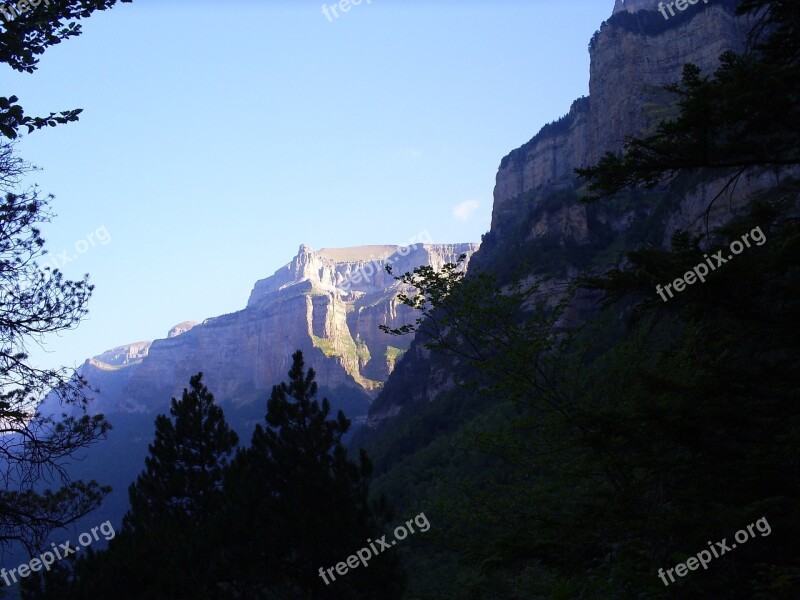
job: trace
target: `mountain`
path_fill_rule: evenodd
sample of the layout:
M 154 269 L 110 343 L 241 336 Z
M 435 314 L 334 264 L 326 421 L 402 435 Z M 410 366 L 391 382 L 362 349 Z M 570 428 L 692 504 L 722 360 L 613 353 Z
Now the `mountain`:
M 624 251 L 646 243 L 665 247 L 678 228 L 698 233 L 731 220 L 749 194 L 774 184 L 770 174 L 744 178 L 724 202 L 710 203 L 724 185 L 723 180 L 705 181 L 655 202 L 643 202 L 636 193 L 614 202 L 587 204 L 580 201 L 580 184 L 572 170 L 594 164 L 607 152 L 619 152 L 627 136 L 642 135 L 675 111 L 664 85 L 680 80 L 685 62 L 697 64 L 707 74 L 719 65 L 719 57 L 725 50 L 744 51 L 752 20 L 734 15 L 735 1 L 700 3 L 666 21 L 651 0 L 618 0 L 613 14 L 594 35 L 589 43 L 590 65 L 589 96 L 576 99 L 565 116 L 541 128 L 530 140 L 501 159 L 496 177 L 491 226 L 471 264 L 471 270 L 486 270 L 507 281 L 522 262 L 528 266 L 525 274 L 548 278 L 543 289 L 560 289 L 574 277 L 586 271 L 602 272 L 619 262 Z M 419 404 L 427 404 L 454 387 L 450 363 L 432 354 L 414 342 L 370 409 L 369 424 L 382 437 L 381 423 L 407 408 L 414 415 Z M 596 309 L 597 294 L 581 290 L 566 314 L 577 320 Z
M 169 398 L 180 394 L 192 374 L 203 370 L 204 380 L 223 406 L 259 418 L 264 399 L 273 385 L 285 377 L 293 350 L 303 349 L 307 363 L 317 371 L 319 379 L 330 389 L 341 388 L 341 397 L 332 399 L 334 406 L 346 407 L 348 415 L 361 417 L 406 348 L 379 330 L 378 325 L 400 326 L 409 318 L 406 307 L 397 305 L 398 284 L 383 268 L 388 264 L 401 273 L 423 264 L 438 268 L 448 262 L 456 262 L 462 252 L 470 256 L 479 248 L 476 244 L 419 244 L 410 247 L 378 246 L 318 250 L 302 244 L 292 260 L 269 277 L 256 282 L 245 309 L 205 320 L 201 323 L 185 322 L 173 327 L 165 338 L 120 346 L 88 359 L 78 370 L 99 392 L 95 397 L 95 411 L 107 413 L 158 413 L 167 410 Z
M 478 243 L 444 244 L 417 243 L 406 246 L 386 245 L 318 250 L 302 244 L 294 258 L 271 276 L 257 282 L 245 309 L 196 323 L 189 321 L 173 326 L 165 338 L 122 345 L 87 359 L 78 370 L 96 390 L 90 412 L 104 413 L 114 427 L 107 439 L 91 448 L 69 471 L 72 478 L 94 479 L 115 489 L 101 508 L 76 525 L 76 529 L 109 519 L 118 524 L 127 506 L 127 487 L 143 468 L 147 447 L 153 437 L 155 416 L 169 411 L 171 397 L 179 397 L 192 375 L 202 370 L 205 382 L 225 411 L 228 422 L 238 431 L 243 444 L 248 444 L 254 423 L 263 421 L 271 387 L 286 379 L 293 351 L 302 349 L 307 366 L 314 367 L 320 384 L 319 397 L 328 396 L 333 411 L 342 410 L 357 425 L 364 421 L 370 404 L 408 346 L 378 330 L 378 325 L 399 326 L 411 319 L 405 306 L 399 306 L 396 297 L 403 289 L 383 268 L 389 264 L 399 274 L 425 264 L 437 268 L 466 254 L 468 258 L 478 249 Z M 51 396 L 41 407 L 42 412 L 61 412 Z
M 611 16 L 590 39 L 590 94 L 574 101 L 565 116 L 541 128 L 530 140 L 501 159 L 496 177 L 491 227 L 471 261 L 467 280 L 483 272 L 503 283 L 541 281 L 547 300 L 557 300 L 579 276 L 611 273 L 603 283 L 622 300 L 603 305 L 601 291 L 582 281 L 552 330 L 552 348 L 531 334 L 530 354 L 514 325 L 505 330 L 469 303 L 464 330 L 476 322 L 499 341 L 477 360 L 484 346 L 467 344 L 448 355 L 431 351 L 415 338 L 370 408 L 368 420 L 350 445 L 365 448 L 375 465 L 372 494 L 390 499 L 398 515 L 426 510 L 442 532 L 431 542 L 420 542 L 404 557 L 413 579 L 409 597 L 531 598 L 796 597 L 797 571 L 779 544 L 723 566 L 710 578 L 681 582 L 666 592 L 655 574 L 661 564 L 678 563 L 692 545 L 733 531 L 758 513 L 797 528 L 792 508 L 794 463 L 787 451 L 796 416 L 796 362 L 797 232 L 798 210 L 796 144 L 782 168 L 681 169 L 654 188 L 625 189 L 599 202 L 585 202 L 586 189 L 573 170 L 593 166 L 607 153 L 619 154 L 627 137 L 651 135 L 660 121 L 679 116 L 676 98 L 663 87 L 681 80 L 687 62 L 710 78 L 726 51 L 746 54 L 754 18 L 735 16 L 736 1 L 679 2 L 686 10 L 666 20 L 652 0 L 618 0 Z M 726 244 L 757 223 L 772 235 L 769 250 L 756 250 L 666 306 L 655 296 L 655 284 L 679 277 L 713 245 L 721 258 Z M 736 139 L 749 122 L 738 114 L 727 127 L 708 125 L 708 138 Z M 739 71 L 735 86 L 725 79 L 734 104 L 747 94 L 747 79 Z M 770 127 L 786 126 L 787 146 L 798 139 L 789 121 L 767 111 Z M 681 123 L 676 129 L 691 141 L 708 139 Z M 795 89 L 778 79 L 786 90 L 785 102 L 797 102 Z M 770 103 L 753 90 L 755 110 Z M 751 127 L 758 135 L 768 128 L 763 122 Z M 713 150 L 696 154 L 714 163 Z M 771 75 L 774 62 L 756 67 Z M 539 332 L 535 315 L 525 324 Z M 692 108 L 709 105 L 693 97 Z M 692 112 L 696 129 L 705 123 Z M 774 418 L 770 427 L 754 419 Z
M 660 121 L 679 116 L 676 97 L 663 87 L 681 81 L 687 62 L 698 66 L 703 77 L 711 77 L 725 52 L 748 53 L 755 18 L 735 15 L 739 1 L 681 2 L 685 10 L 665 19 L 652 0 L 617 0 L 612 14 L 589 40 L 590 70 L 589 96 L 576 99 L 563 117 L 547 125 L 500 160 L 495 182 L 491 227 L 471 261 L 467 280 L 484 271 L 502 283 L 540 281 L 552 301 L 580 276 L 611 273 L 622 300 L 604 307 L 601 291 L 579 286 L 557 326 L 587 324 L 574 329 L 576 342 L 525 361 L 497 352 L 509 369 L 431 351 L 415 338 L 371 406 L 366 426 L 357 433 L 350 447 L 364 447 L 374 462 L 373 495 L 390 498 L 398 515 L 426 510 L 442 531 L 433 542 L 419 542 L 406 556 L 407 569 L 414 575 L 410 597 L 538 598 L 705 597 L 795 597 L 798 581 L 779 545 L 729 564 L 707 580 L 679 582 L 680 589 L 665 591 L 655 574 L 661 564 L 673 564 L 704 535 L 730 535 L 756 513 L 797 526 L 785 497 L 794 497 L 793 462 L 781 463 L 795 418 L 797 349 L 793 334 L 796 281 L 796 230 L 786 225 L 800 210 L 795 145 L 786 169 L 685 169 L 654 188 L 637 187 L 593 203 L 583 201 L 586 189 L 573 170 L 593 166 L 608 153 L 619 154 L 627 137 L 651 135 Z M 723 274 L 664 306 L 643 288 L 684 273 L 683 260 L 702 262 L 702 249 L 726 243 L 757 222 L 771 235 L 771 250 L 740 259 Z M 715 452 L 702 440 L 716 437 L 731 443 Z M 737 137 L 739 129 L 730 126 L 721 133 L 710 125 L 711 135 Z M 775 418 L 771 427 L 752 422 L 756 415 Z M 733 102 L 748 94 L 738 79 Z M 796 131 L 786 119 L 786 139 L 796 141 Z M 751 436 L 751 446 L 740 450 L 737 438 Z M 784 214 L 774 207 L 779 201 L 795 207 Z M 791 86 L 781 102 L 797 102 Z M 741 437 L 726 427 L 741 423 Z M 485 315 L 476 310 L 475 320 L 485 326 Z M 781 221 L 788 230 L 778 242 Z
M 595 164 L 607 151 L 619 152 L 626 137 L 643 133 L 674 112 L 663 86 L 679 80 L 685 63 L 694 63 L 707 74 L 716 68 L 721 54 L 726 50 L 743 51 L 747 43 L 747 34 L 753 23 L 750 19 L 738 17 L 733 12 L 736 2 L 716 2 L 706 5 L 698 4 L 667 22 L 655 9 L 657 2 L 644 0 L 634 3 L 630 1 L 624 4 L 654 8 L 633 13 L 618 9 L 592 38 L 589 45 L 590 63 L 589 96 L 576 100 L 564 117 L 544 127 L 527 143 L 511 152 L 501 160 L 496 179 L 490 236 L 499 237 L 521 217 L 526 217 L 530 207 L 550 192 L 571 188 L 575 178 L 572 169 Z M 587 236 L 586 209 L 569 204 L 555 216 L 536 224 L 533 236 L 565 234 L 582 244 Z M 687 226 L 704 206 L 700 198 L 688 198 L 681 215 L 675 215 L 677 225 Z M 725 220 L 725 213 L 711 215 L 718 220 Z

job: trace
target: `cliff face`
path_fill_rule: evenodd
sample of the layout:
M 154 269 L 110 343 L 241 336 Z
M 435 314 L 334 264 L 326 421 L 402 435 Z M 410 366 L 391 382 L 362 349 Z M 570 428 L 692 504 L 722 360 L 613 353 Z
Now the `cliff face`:
M 140 363 L 143 358 L 147 355 L 152 342 L 144 341 L 118 347 L 107 351 L 97 356 L 90 360 L 112 367 L 120 367 Z
M 561 285 L 583 270 L 603 271 L 617 261 L 623 251 L 645 243 L 666 245 L 677 228 L 697 232 L 707 225 L 710 229 L 729 220 L 746 196 L 772 183 L 767 174 L 744 178 L 726 200 L 714 204 L 706 220 L 702 218 L 723 182 L 707 181 L 679 193 L 637 202 L 637 195 L 589 205 L 580 202 L 575 168 L 595 164 L 607 151 L 620 152 L 626 137 L 645 134 L 662 120 L 675 114 L 674 97 L 662 88 L 681 79 L 684 63 L 696 64 L 708 75 L 719 65 L 719 56 L 728 50 L 744 51 L 752 20 L 734 15 L 735 2 L 724 0 L 689 5 L 685 11 L 667 19 L 659 12 L 657 0 L 617 0 L 612 17 L 603 23 L 590 42 L 590 95 L 574 101 L 567 115 L 543 128 L 529 141 L 503 158 L 497 171 L 491 227 L 479 252 L 473 258 L 473 268 L 490 271 L 501 278 L 508 276 L 510 259 L 529 264 L 529 275 L 550 278 L 544 288 Z M 373 428 L 415 404 L 424 404 L 452 387 L 453 363 L 427 351 L 415 340 L 371 408 L 368 424 Z M 597 293 L 580 290 L 568 309 L 565 317 L 578 323 L 596 307 Z
M 201 325 L 188 321 L 172 328 L 166 338 L 118 347 L 86 361 L 80 371 L 100 392 L 96 398 L 96 411 L 109 413 L 122 412 L 144 413 L 165 411 L 170 397 L 178 396 L 193 374 L 203 370 L 204 382 L 222 403 L 246 412 L 254 405 L 259 413 L 271 387 L 286 377 L 294 350 L 302 350 L 308 366 L 312 366 L 327 389 L 346 389 L 345 396 L 362 399 L 346 406 L 348 414 L 364 415 L 370 398 L 376 394 L 407 345 L 379 331 L 378 325 L 398 327 L 412 318 L 397 302 L 398 284 L 382 267 L 390 263 L 398 274 L 422 265 L 440 267 L 447 262 L 456 262 L 460 254 L 472 255 L 479 247 L 475 244 L 434 245 L 421 243 L 410 247 L 376 246 L 315 251 L 304 244 L 294 258 L 272 276 L 256 282 L 245 310 L 205 320 Z
M 671 113 L 665 107 L 671 98 L 663 89 L 663 85 L 680 80 L 685 62 L 695 63 L 707 74 L 718 66 L 719 56 L 726 50 L 743 51 L 751 21 L 734 15 L 729 2 L 700 3 L 667 20 L 654 9 L 659 4 L 650 0 L 628 1 L 624 3 L 618 1 L 612 18 L 603 24 L 590 43 L 590 95 L 574 102 L 568 114 L 558 121 L 546 126 L 531 140 L 502 159 L 496 178 L 491 230 L 498 233 L 531 207 L 523 203 L 543 195 L 554 190 L 572 186 L 574 168 L 595 164 L 606 151 L 620 151 L 626 136 L 643 134 Z M 586 226 L 575 221 L 581 215 L 564 215 L 561 220 L 573 221 L 573 229 L 580 231 Z
M 613 14 L 616 14 L 620 12 L 627 12 L 634 13 L 643 10 L 649 10 L 654 11 L 658 5 L 658 0 L 615 0 L 615 4 Z

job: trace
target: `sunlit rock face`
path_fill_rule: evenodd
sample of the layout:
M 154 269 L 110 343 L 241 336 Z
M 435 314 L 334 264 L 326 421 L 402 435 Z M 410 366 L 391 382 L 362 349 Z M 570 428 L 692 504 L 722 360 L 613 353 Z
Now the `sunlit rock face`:
M 395 298 L 404 289 L 382 268 L 390 263 L 398 274 L 426 265 L 438 268 L 466 253 L 468 262 L 478 244 L 433 244 L 423 238 L 408 246 L 385 245 L 315 250 L 307 245 L 301 246 L 296 256 L 272 275 L 256 283 L 246 308 L 233 313 L 209 318 L 198 324 L 189 320 L 174 326 L 160 339 L 119 346 L 86 360 L 79 370 L 93 389 L 89 412 L 105 414 L 113 427 L 104 441 L 91 447 L 83 458 L 68 467 L 72 479 L 97 480 L 114 488 L 99 512 L 93 512 L 87 526 L 108 519 L 117 524 L 128 507 L 126 490 L 141 470 L 149 443 L 153 440 L 155 415 L 169 414 L 171 397 L 180 398 L 192 375 L 203 372 L 203 381 L 224 411 L 226 419 L 246 446 L 256 423 L 263 423 L 272 386 L 286 380 L 294 351 L 302 349 L 306 366 L 315 369 L 319 389 L 318 401 L 327 396 L 334 418 L 340 409 L 354 425 L 348 436 L 365 422 L 372 401 L 410 343 L 410 336 L 392 337 L 379 331 L 380 324 L 395 328 L 414 321 L 415 315 Z M 39 408 L 44 415 L 80 414 L 76 406 L 61 405 L 53 392 Z
M 329 389 L 341 388 L 349 412 L 365 414 L 371 398 L 375 396 L 411 340 L 389 336 L 378 329 L 382 324 L 394 328 L 414 320 L 409 310 L 396 299 L 401 287 L 385 269 L 388 264 L 399 274 L 426 264 L 437 269 L 465 254 L 468 258 L 478 249 L 478 244 L 433 244 L 422 241 L 406 246 L 387 245 L 315 250 L 303 244 L 294 258 L 269 277 L 256 282 L 246 308 L 230 314 L 209 318 L 198 324 L 189 320 L 172 327 L 164 339 L 121 346 L 88 359 L 79 370 L 98 390 L 93 407 L 95 412 L 155 413 L 168 411 L 170 397 L 179 396 L 193 374 L 203 371 L 205 383 L 222 404 L 248 413 L 248 406 L 257 405 L 259 414 L 272 386 L 285 379 L 294 350 L 302 349 L 307 365 L 315 369 L 319 383 Z M 336 397 L 331 398 L 332 404 L 337 407 Z

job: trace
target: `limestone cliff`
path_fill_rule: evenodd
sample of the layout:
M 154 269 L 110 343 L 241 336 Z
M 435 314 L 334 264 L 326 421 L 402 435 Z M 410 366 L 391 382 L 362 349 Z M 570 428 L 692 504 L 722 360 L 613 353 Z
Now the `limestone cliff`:
M 375 396 L 407 345 L 379 331 L 379 325 L 398 327 L 411 318 L 397 302 L 398 284 L 383 268 L 388 263 L 400 273 L 424 264 L 440 268 L 445 262 L 456 262 L 461 253 L 471 256 L 479 247 L 475 244 L 417 244 L 410 246 L 373 246 L 315 251 L 303 244 L 295 257 L 271 276 L 256 283 L 245 310 L 207 319 L 200 324 L 185 322 L 173 327 L 164 339 L 118 347 L 85 361 L 80 371 L 99 391 L 94 408 L 101 413 L 127 412 L 142 413 L 165 411 L 170 397 L 179 395 L 193 374 L 203 370 L 205 383 L 222 403 L 249 414 L 251 405 L 263 413 L 263 403 L 272 386 L 285 378 L 294 350 L 303 349 L 307 364 L 315 369 L 319 381 L 328 389 L 341 388 L 345 401 L 332 396 L 332 404 L 357 417 L 364 416 L 371 396 Z
M 703 216 L 723 182 L 701 180 L 681 190 L 658 191 L 643 202 L 638 192 L 606 202 L 588 205 L 580 201 L 580 186 L 573 169 L 594 164 L 607 152 L 620 152 L 626 137 L 646 134 L 660 121 L 677 113 L 674 98 L 663 89 L 666 84 L 680 81 L 685 63 L 695 63 L 708 75 L 718 66 L 720 55 L 729 50 L 743 52 L 753 20 L 735 15 L 736 2 L 725 0 L 696 3 L 667 20 L 659 13 L 657 0 L 617 0 L 612 14 L 589 41 L 590 71 L 589 95 L 575 100 L 565 116 L 543 127 L 531 140 L 502 158 L 496 177 L 491 228 L 473 259 L 473 268 L 488 271 L 503 279 L 514 275 L 514 265 L 526 263 L 529 276 L 549 278 L 543 290 L 560 288 L 579 272 L 602 272 L 623 260 L 624 251 L 645 244 L 666 245 L 677 228 L 697 232 L 706 227 L 713 228 L 731 219 L 747 195 L 774 183 L 768 174 L 746 176 L 724 201 L 715 203 L 705 220 Z M 452 387 L 453 363 L 427 351 L 415 339 L 371 407 L 368 423 L 374 428 L 412 405 L 428 402 Z M 566 318 L 577 322 L 597 307 L 596 294 L 581 289 L 567 311 Z
M 620 12 L 627 12 L 634 13 L 643 10 L 655 10 L 658 4 L 658 0 L 616 0 L 613 12 L 614 15 Z
M 329 398 L 334 416 L 341 409 L 356 426 L 365 422 L 370 403 L 410 341 L 383 335 L 377 327 L 383 323 L 396 328 L 411 319 L 395 301 L 400 286 L 381 268 L 389 263 L 400 273 L 422 265 L 440 267 L 447 262 L 455 262 L 462 253 L 472 256 L 478 244 L 418 244 L 410 246 L 376 246 L 315 250 L 303 244 L 295 257 L 271 276 L 256 283 L 247 306 L 241 311 L 207 319 L 199 324 L 189 321 L 173 326 L 163 339 L 120 346 L 89 359 L 78 370 L 96 390 L 90 412 L 105 414 L 114 427 L 105 441 L 91 448 L 83 459 L 70 466 L 70 476 L 76 479 L 97 479 L 115 488 L 99 512 L 117 524 L 128 505 L 125 491 L 142 467 L 148 444 L 152 441 L 154 415 L 168 413 L 171 397 L 179 397 L 193 375 L 202 370 L 203 380 L 225 411 L 227 421 L 239 434 L 243 445 L 247 445 L 255 423 L 263 421 L 272 386 L 286 379 L 294 350 L 302 349 L 307 366 L 316 370 L 320 396 Z M 46 414 L 60 414 L 63 410 L 53 393 L 39 409 Z
M 654 9 L 658 3 L 650 0 L 617 2 L 614 16 L 603 24 L 590 42 L 590 95 L 575 101 L 567 114 L 559 120 L 546 126 L 528 142 L 502 159 L 496 178 L 491 230 L 499 235 L 531 208 L 529 204 L 555 190 L 572 187 L 574 181 L 573 168 L 594 164 L 606 151 L 619 152 L 626 136 L 643 134 L 671 113 L 670 97 L 663 89 L 664 85 L 679 80 L 685 63 L 695 63 L 707 74 L 715 70 L 720 55 L 726 50 L 743 51 L 751 21 L 734 15 L 731 2 L 722 1 L 697 5 L 667 21 Z M 579 213 L 558 217 L 579 234 L 586 229 L 585 219 Z M 701 201 L 692 206 L 684 206 L 688 225 L 697 216 L 693 208 L 706 209 Z M 719 214 L 717 219 L 724 220 L 726 215 Z
M 147 341 L 143 341 L 114 348 L 94 357 L 92 360 L 97 363 L 105 365 L 109 367 L 120 367 L 140 363 L 143 358 L 147 356 L 151 343 Z

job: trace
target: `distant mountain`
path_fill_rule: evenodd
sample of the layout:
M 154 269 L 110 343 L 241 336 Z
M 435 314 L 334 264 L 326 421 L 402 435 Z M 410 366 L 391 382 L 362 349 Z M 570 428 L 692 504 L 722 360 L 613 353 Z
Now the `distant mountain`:
M 448 262 L 456 262 L 460 254 L 473 255 L 479 244 L 418 244 L 404 247 L 391 245 L 315 250 L 303 244 L 295 257 L 271 276 L 257 282 L 245 309 L 196 323 L 188 321 L 172 327 L 166 338 L 119 346 L 86 360 L 78 370 L 97 390 L 89 412 L 105 414 L 113 426 L 108 439 L 93 446 L 82 460 L 73 464 L 70 473 L 73 478 L 94 479 L 115 489 L 102 508 L 77 525 L 76 530 L 89 522 L 93 525 L 108 519 L 117 525 L 127 505 L 127 487 L 144 466 L 143 460 L 153 436 L 155 416 L 169 412 L 170 398 L 179 396 L 193 374 L 203 371 L 204 381 L 226 413 L 229 422 L 247 445 L 254 423 L 263 421 L 272 386 L 286 379 L 294 350 L 302 349 L 307 366 L 314 367 L 320 387 L 319 397 L 328 396 L 334 413 L 341 409 L 357 425 L 365 421 L 368 408 L 410 341 L 384 335 L 378 328 L 382 323 L 396 328 L 413 318 L 395 299 L 401 289 L 396 281 L 382 269 L 389 263 L 400 273 L 425 264 L 438 268 Z M 49 397 L 41 407 L 42 412 L 62 412 Z
M 303 349 L 307 363 L 317 371 L 319 381 L 329 388 L 341 388 L 341 397 L 330 398 L 334 404 L 347 408 L 348 415 L 361 418 L 406 348 L 402 341 L 382 333 L 378 325 L 400 326 L 409 318 L 406 307 L 398 305 L 396 297 L 400 290 L 396 281 L 383 268 L 390 263 L 399 273 L 424 264 L 439 267 L 448 262 L 456 262 L 460 253 L 470 255 L 478 249 L 478 244 L 419 244 L 415 247 L 379 246 L 315 250 L 303 244 L 292 261 L 255 285 L 245 309 L 233 313 L 207 319 L 201 323 L 185 322 L 172 328 L 166 338 L 120 346 L 88 359 L 78 371 L 101 391 L 95 395 L 94 411 L 107 413 L 158 413 L 167 410 L 170 397 L 178 395 L 194 373 L 203 370 L 205 382 L 224 407 L 244 412 L 257 403 L 253 418 L 261 418 L 262 405 L 272 386 L 285 377 L 293 350 Z

